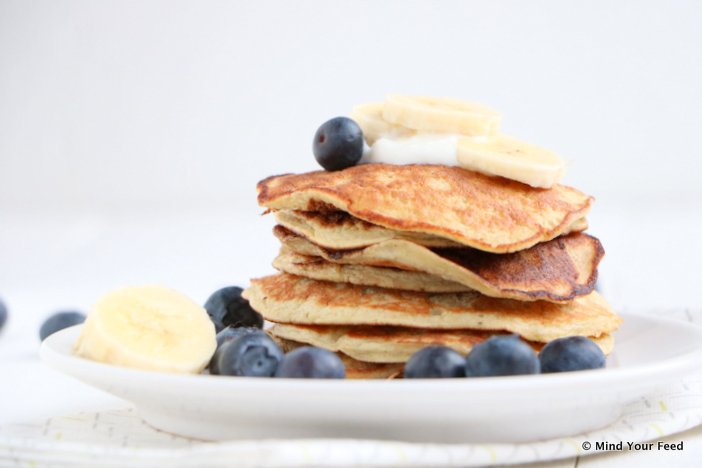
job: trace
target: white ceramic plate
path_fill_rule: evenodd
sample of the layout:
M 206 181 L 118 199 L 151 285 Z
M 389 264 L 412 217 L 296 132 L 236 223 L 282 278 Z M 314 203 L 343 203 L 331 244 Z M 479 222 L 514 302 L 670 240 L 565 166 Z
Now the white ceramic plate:
M 606 369 L 571 373 L 495 378 L 424 380 L 305 380 L 183 375 L 143 371 L 102 364 L 73 356 L 71 350 L 82 326 L 73 327 L 51 335 L 41 346 L 41 357 L 47 364 L 86 383 L 132 402 L 145 421 L 161 430 L 200 439 L 219 440 L 250 438 L 274 438 L 343 437 L 442 442 L 517 442 L 568 436 L 604 427 L 618 418 L 625 404 L 652 391 L 656 386 L 673 382 L 694 370 L 702 363 L 702 328 L 684 322 L 644 315 L 623 314 L 624 323 L 616 335 L 617 343 Z

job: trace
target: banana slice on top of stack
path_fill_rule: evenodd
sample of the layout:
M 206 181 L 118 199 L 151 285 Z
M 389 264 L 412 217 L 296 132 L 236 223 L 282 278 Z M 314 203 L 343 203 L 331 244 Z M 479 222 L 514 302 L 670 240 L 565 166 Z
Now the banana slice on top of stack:
M 561 181 L 565 171 L 565 163 L 558 155 L 544 148 L 499 133 L 501 115 L 491 108 L 478 104 L 452 99 L 415 96 L 391 95 L 382 103 L 363 104 L 353 108 L 351 116 L 360 126 L 371 149 L 369 162 L 391 162 L 395 154 L 416 155 L 425 152 L 430 156 L 446 160 L 438 154 L 448 152 L 458 166 L 488 175 L 505 177 L 539 188 L 549 188 Z M 397 160 L 401 164 L 426 162 L 428 158 L 419 156 L 417 161 Z

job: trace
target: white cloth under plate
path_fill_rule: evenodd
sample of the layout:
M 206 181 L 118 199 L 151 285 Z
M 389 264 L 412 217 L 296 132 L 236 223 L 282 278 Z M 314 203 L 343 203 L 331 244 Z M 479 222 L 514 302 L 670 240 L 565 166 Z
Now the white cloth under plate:
M 525 444 L 428 444 L 362 440 L 327 439 L 278 441 L 272 440 L 214 443 L 194 441 L 154 430 L 144 423 L 133 410 L 112 411 L 97 413 L 83 413 L 67 417 L 52 418 L 42 425 L 11 425 L 0 428 L 0 464 L 39 467 L 126 466 L 213 467 L 236 466 L 447 466 L 478 466 L 542 461 L 599 453 L 593 449 L 584 451 L 581 444 L 586 441 L 594 446 L 597 441 L 616 442 L 620 440 L 638 442 L 658 439 L 702 424 L 702 375 L 696 375 L 627 406 L 624 415 L 612 426 L 580 436 Z

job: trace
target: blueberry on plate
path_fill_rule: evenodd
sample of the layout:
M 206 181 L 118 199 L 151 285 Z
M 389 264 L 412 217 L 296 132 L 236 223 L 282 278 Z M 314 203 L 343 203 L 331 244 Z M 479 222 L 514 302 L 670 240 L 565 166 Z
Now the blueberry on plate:
M 503 336 L 494 336 L 472 348 L 465 361 L 465 372 L 467 377 L 477 377 L 500 376 L 531 374 L 539 374 L 540 366 L 538 356 L 530 346 L 524 342 L 516 335 L 505 335 Z
M 605 362 L 606 358 L 603 352 L 597 344 L 588 338 L 583 336 L 573 336 L 556 339 L 546 344 L 539 354 L 542 373 L 547 373 L 575 371 L 601 368 L 605 367 Z
M 289 378 L 308 378 L 331 379 L 345 379 L 345 366 L 339 357 L 334 353 L 325 349 L 309 346 L 303 346 L 292 351 L 285 355 L 276 373 L 276 377 Z
M 209 365 L 210 374 L 217 375 L 219 374 L 218 361 L 224 344 L 242 335 L 259 331 L 260 329 L 252 327 L 229 327 L 231 326 L 225 328 L 216 335 L 217 347 Z
M 84 322 L 86 317 L 82 313 L 74 311 L 62 311 L 56 313 L 45 320 L 40 329 L 39 334 L 42 341 L 50 335 L 65 328 L 67 328 Z
M 263 331 L 258 330 L 254 332 L 244 334 L 224 343 L 221 347 L 216 366 L 220 375 L 258 377 L 273 377 L 284 355 L 279 346 Z
M 362 130 L 356 122 L 346 117 L 336 117 L 322 124 L 314 135 L 313 146 L 313 152 L 316 160 L 326 171 L 334 171 L 344 169 L 356 165 L 362 157 L 364 140 Z
M 421 349 L 412 355 L 405 365 L 404 370 L 404 378 L 444 378 L 465 377 L 465 358 L 460 354 L 451 348 L 444 346 L 429 346 Z
M 7 320 L 8 313 L 7 308 L 2 300 L 0 300 L 0 331 L 2 330 Z
M 214 292 L 207 300 L 204 306 L 208 314 L 213 322 L 218 333 L 228 326 L 235 327 L 248 327 L 263 328 L 263 317 L 257 312 L 251 308 L 248 301 L 241 296 L 242 288 L 233 286 L 220 289 Z

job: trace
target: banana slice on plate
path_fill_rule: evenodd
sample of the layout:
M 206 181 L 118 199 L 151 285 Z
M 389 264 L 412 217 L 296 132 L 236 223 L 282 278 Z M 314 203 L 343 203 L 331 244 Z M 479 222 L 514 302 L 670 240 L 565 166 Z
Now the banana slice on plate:
M 389 123 L 383 119 L 383 103 L 371 103 L 354 106 L 350 114 L 350 116 L 362 129 L 367 144 L 371 145 L 381 137 L 388 137 L 392 138 L 401 137 L 407 137 L 415 135 L 417 132 L 411 129 Z
M 93 306 L 74 348 L 76 354 L 96 361 L 139 369 L 181 373 L 199 373 L 207 366 L 216 348 L 215 328 L 205 309 L 177 291 L 159 286 L 142 286 L 118 289 L 107 294 Z
M 469 136 L 488 136 L 496 134 L 499 129 L 501 118 L 500 114 L 494 110 L 482 105 L 458 100 L 445 98 L 414 96 L 392 95 L 387 97 L 382 109 L 382 116 L 385 121 L 395 125 L 424 132 L 434 133 L 455 134 Z
M 484 138 L 459 138 L 457 146 L 457 159 L 459 167 L 490 175 L 499 176 L 518 181 L 539 188 L 550 188 L 561 180 L 565 171 L 565 163 L 558 155 L 546 149 L 508 136 L 499 135 L 494 137 Z

